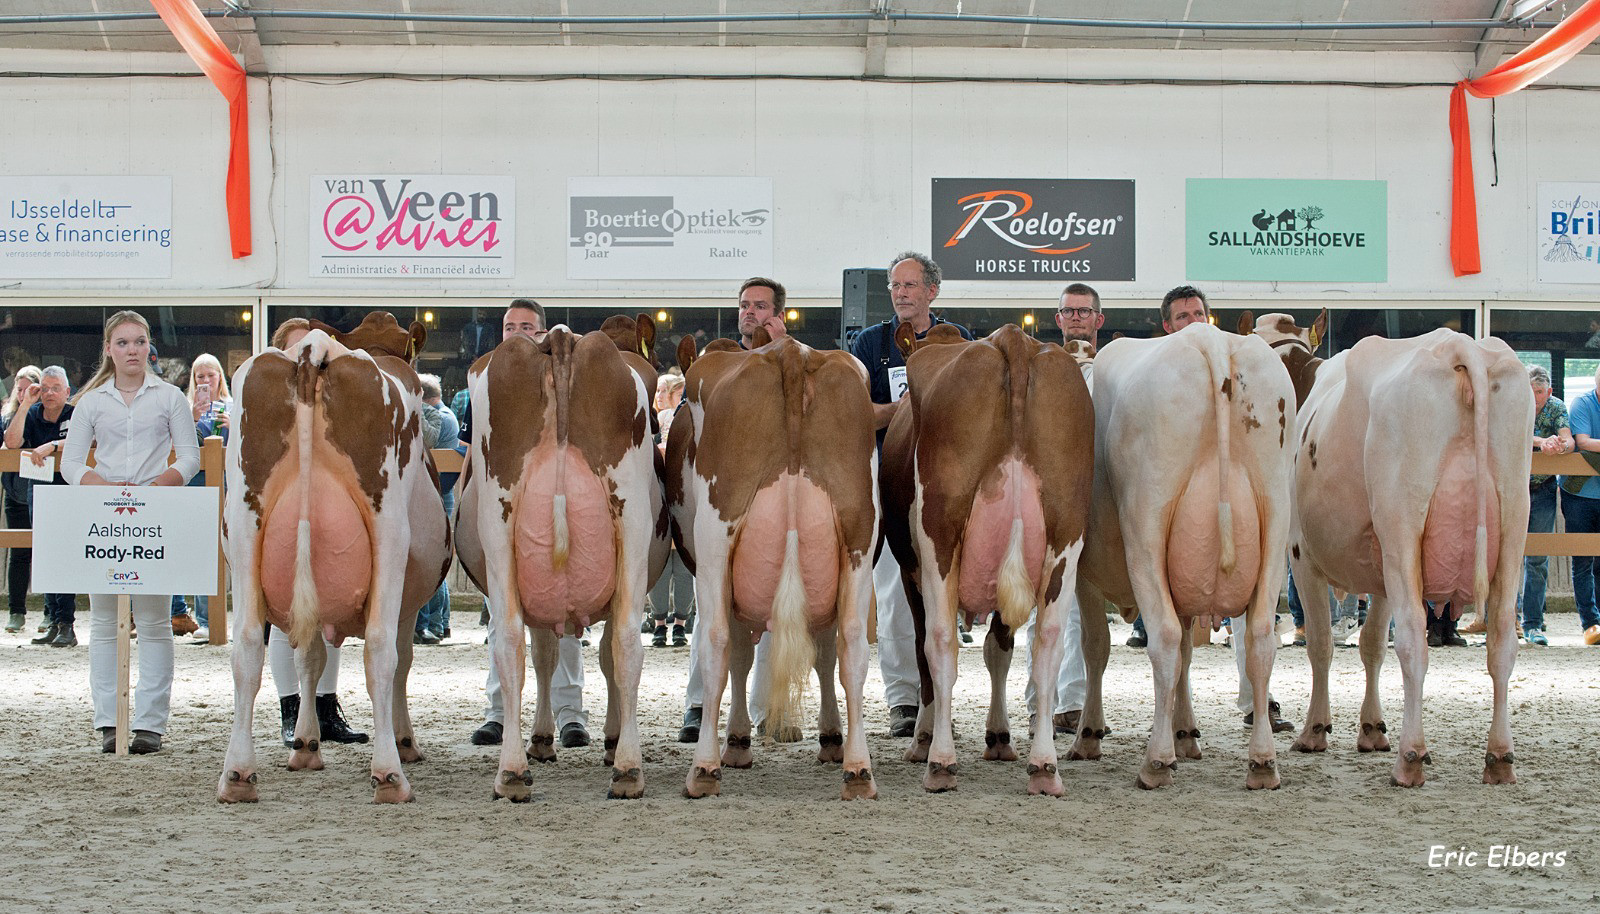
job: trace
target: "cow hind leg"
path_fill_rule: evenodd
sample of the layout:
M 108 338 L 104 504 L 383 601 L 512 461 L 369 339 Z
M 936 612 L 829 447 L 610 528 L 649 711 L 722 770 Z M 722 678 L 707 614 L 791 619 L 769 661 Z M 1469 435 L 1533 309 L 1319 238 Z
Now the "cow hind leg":
M 258 802 L 257 786 L 258 780 L 251 724 L 254 719 L 255 702 L 261 683 L 265 652 L 262 625 L 257 614 L 249 611 L 253 607 L 240 600 L 235 606 L 231 660 L 235 688 L 233 727 L 217 790 L 218 801 L 224 803 Z M 236 582 L 233 593 L 238 594 L 246 591 Z
M 1180 672 L 1181 656 L 1179 642 L 1185 635 L 1163 585 L 1153 588 L 1144 582 L 1134 581 L 1135 597 L 1144 612 L 1154 691 L 1154 720 L 1144 762 L 1137 775 L 1136 784 L 1143 789 L 1153 789 L 1170 785 L 1176 763 L 1173 720 L 1173 709 Z
M 1190 676 L 1193 648 L 1191 632 L 1196 620 L 1184 618 L 1181 622 L 1182 637 L 1179 642 L 1178 680 L 1175 691 L 1174 719 L 1174 752 L 1176 758 L 1198 760 L 1203 756 L 1198 742 L 1199 732 L 1192 707 Z
M 533 780 L 528 763 L 534 756 L 532 750 L 524 752 L 521 739 L 521 717 L 522 699 L 526 678 L 526 637 L 524 623 L 516 602 L 512 600 L 494 628 L 495 636 L 492 646 L 504 713 L 502 741 L 491 799 L 505 798 L 514 803 L 525 803 L 531 801 Z M 553 757 L 553 749 L 546 745 L 545 750 Z
M 701 729 L 685 784 L 684 796 L 693 799 L 719 795 L 722 777 L 718 740 L 722 695 L 727 684 L 731 645 L 728 564 L 731 529 L 712 530 L 709 524 L 696 524 L 696 566 L 695 587 L 697 610 L 696 638 L 703 638 L 699 657 L 703 696 Z
M 559 660 L 559 638 L 553 630 L 533 629 L 531 634 L 533 661 L 536 683 L 536 707 L 533 728 L 526 754 L 528 758 L 541 763 L 554 762 L 556 758 L 555 741 L 555 717 L 553 709 L 552 682 L 554 672 Z M 520 704 L 513 710 L 507 697 L 506 716 L 508 724 L 513 713 L 520 715 Z M 523 661 L 519 659 L 519 673 L 524 672 Z
M 1360 752 L 1390 752 L 1379 692 L 1379 680 L 1388 644 L 1392 605 L 1388 598 L 1373 593 L 1370 597 L 1369 614 L 1359 634 L 1359 650 L 1365 673 L 1365 691 L 1360 713 L 1357 747 Z
M 1406 582 L 1393 575 L 1386 575 L 1386 592 L 1406 595 L 1402 600 L 1396 600 L 1396 657 L 1401 669 L 1404 703 L 1402 723 L 1398 749 L 1391 776 L 1392 786 L 1421 787 L 1426 779 L 1424 767 L 1432 762 L 1426 747 L 1421 718 L 1422 698 L 1428 662 L 1426 635 L 1426 607 L 1418 597 L 1415 582 Z
M 323 770 L 324 764 L 321 754 L 320 723 L 315 710 L 316 688 L 326 664 L 326 650 L 321 634 L 314 631 L 295 651 L 300 703 L 288 764 L 289 770 Z
M 913 621 L 914 649 L 919 678 L 919 692 L 918 715 L 913 728 L 913 737 L 903 756 L 905 761 L 920 763 L 926 762 L 932 739 L 932 726 L 933 682 L 929 668 L 925 642 L 927 628 L 926 607 L 919 583 L 911 572 L 902 567 L 901 576 L 902 586 Z
M 925 617 L 926 631 L 923 641 L 928 669 L 933 687 L 931 735 L 922 787 L 929 792 L 944 792 L 957 789 L 957 759 L 953 736 L 953 690 L 957 672 L 957 638 L 956 609 L 958 604 L 959 584 L 955 563 L 947 577 L 940 577 L 932 563 L 923 567 L 923 592 L 928 604 Z M 917 722 L 919 739 L 929 709 L 924 707 Z M 931 548 L 924 551 L 931 555 Z
M 1483 607 L 1488 619 L 1488 666 L 1493 688 L 1493 714 L 1489 732 L 1482 781 L 1486 784 L 1515 784 L 1516 780 L 1513 768 L 1512 740 L 1507 703 L 1508 682 L 1516 656 L 1517 640 L 1515 629 L 1516 615 L 1514 601 L 1499 595 L 1503 580 L 1517 581 L 1517 576 L 1501 572 L 1491 591 L 1490 602 Z M 1508 565 L 1502 557 L 1499 569 L 1505 569 Z
M 1329 671 L 1333 652 L 1328 582 L 1315 572 L 1309 562 L 1299 562 L 1295 568 L 1295 581 L 1304 616 L 1308 660 L 1312 675 L 1311 697 L 1304 728 L 1290 747 L 1294 752 L 1325 752 L 1332 729 L 1329 690 Z
M 395 740 L 394 711 L 394 684 L 398 666 L 397 642 L 399 635 L 399 589 L 404 579 L 404 537 L 395 536 L 394 540 L 400 561 L 381 555 L 373 571 L 374 591 L 368 606 L 365 653 L 367 684 L 372 697 L 374 713 L 373 755 L 371 765 L 371 779 L 375 803 L 393 803 L 410 802 L 414 797 L 408 780 L 402 768 Z
M 649 567 L 649 539 L 644 533 L 651 529 L 648 517 L 625 517 L 618 530 L 619 541 L 618 588 L 614 595 L 601 646 L 602 656 L 611 658 L 612 675 L 607 676 L 609 701 L 605 734 L 606 760 L 612 767 L 608 799 L 638 799 L 644 795 L 644 780 L 638 724 L 637 699 L 643 663 L 643 647 L 637 634 L 643 617 Z M 635 497 L 628 507 L 648 500 Z
M 1016 761 L 1018 757 L 1011 743 L 1006 702 L 1006 681 L 1012 659 L 1015 632 L 1005 626 L 996 612 L 991 620 L 983 648 L 983 656 L 990 679 L 991 689 L 990 705 L 986 722 L 984 759 L 992 761 Z M 1053 728 L 1047 726 L 1047 732 L 1053 733 Z
M 843 751 L 841 800 L 872 799 L 877 796 L 865 735 L 863 715 L 864 690 L 868 666 L 867 621 L 874 595 L 873 569 L 868 555 L 846 556 L 840 567 L 848 569 L 842 576 L 838 604 L 837 649 L 839 660 L 839 681 L 845 693 L 847 730 Z
M 836 624 L 816 637 L 816 662 L 814 668 L 819 682 L 818 747 L 817 763 L 839 763 L 843 761 L 843 732 L 838 708 L 835 681 L 838 630 Z
M 753 663 L 754 650 L 751 631 L 740 622 L 734 620 L 730 626 L 730 682 L 731 698 L 725 746 L 721 755 L 721 764 L 726 768 L 747 769 L 753 766 L 752 739 L 752 723 L 748 708 L 748 685 L 749 673 Z M 769 714 L 767 721 L 769 727 L 772 722 Z
M 1038 610 L 1033 636 L 1031 674 L 1037 702 L 1036 735 L 1031 742 L 1027 770 L 1029 775 L 1028 794 L 1062 797 L 1064 788 L 1058 773 L 1058 758 L 1055 745 L 1053 720 L 1055 711 L 1056 686 L 1065 653 L 1065 614 L 1074 610 L 1072 580 L 1082 545 L 1055 559 L 1059 564 L 1047 563 L 1042 579 L 1047 582 L 1055 576 L 1049 569 L 1060 569 L 1067 579 L 1053 601 L 1047 600 L 1043 588 L 1036 595 Z
M 1273 739 L 1269 697 L 1270 680 L 1278 638 L 1273 624 L 1279 587 L 1258 586 L 1258 594 L 1246 614 L 1245 627 L 1246 669 L 1251 684 L 1254 714 L 1248 753 L 1246 789 L 1279 789 L 1280 780 L 1276 765 L 1276 751 Z
M 1109 627 L 1104 610 L 1105 601 L 1097 589 L 1080 578 L 1076 589 L 1083 651 L 1086 665 L 1086 682 L 1085 701 L 1078 730 L 1067 755 L 1068 761 L 1097 760 L 1101 758 L 1101 743 L 1107 732 L 1104 719 L 1102 682 L 1109 655 Z
M 421 750 L 409 714 L 408 682 L 413 659 L 413 642 L 409 637 L 397 639 L 397 667 L 394 685 L 394 706 L 396 748 L 403 764 L 422 762 L 426 757 Z M 399 631 L 408 632 L 414 631 L 415 617 L 403 621 Z

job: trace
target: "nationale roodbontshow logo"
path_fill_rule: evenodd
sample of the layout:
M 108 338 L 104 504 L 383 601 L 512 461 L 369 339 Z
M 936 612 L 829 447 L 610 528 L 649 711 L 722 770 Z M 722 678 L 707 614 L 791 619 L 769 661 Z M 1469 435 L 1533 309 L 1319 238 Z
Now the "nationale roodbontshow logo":
M 145 506 L 145 502 L 135 497 L 128 489 L 124 488 L 115 496 L 102 503 L 106 507 L 113 508 L 113 513 L 120 515 L 132 515 L 137 513 L 138 509 Z
M 933 247 L 947 278 L 1013 280 L 1071 278 L 1106 279 L 1133 279 L 1133 182 L 1120 180 L 976 179 L 933 179 Z

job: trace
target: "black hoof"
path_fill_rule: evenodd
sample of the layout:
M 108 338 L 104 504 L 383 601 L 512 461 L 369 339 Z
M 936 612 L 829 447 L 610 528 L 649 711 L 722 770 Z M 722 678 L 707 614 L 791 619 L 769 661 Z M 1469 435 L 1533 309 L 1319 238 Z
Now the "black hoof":
M 842 733 L 821 733 L 818 737 L 819 746 L 824 747 L 842 747 L 844 739 Z
M 985 734 L 985 745 L 991 748 L 997 745 L 1009 745 L 1011 740 L 1009 731 L 1003 732 L 996 732 L 990 731 Z
M 1042 766 L 1035 764 L 1028 764 L 1027 771 L 1030 776 L 1041 774 L 1052 775 L 1057 774 L 1057 766 L 1053 764 L 1046 764 Z
M 752 746 L 752 739 L 750 735 L 738 736 L 730 734 L 727 738 L 727 744 L 729 749 L 750 749 Z

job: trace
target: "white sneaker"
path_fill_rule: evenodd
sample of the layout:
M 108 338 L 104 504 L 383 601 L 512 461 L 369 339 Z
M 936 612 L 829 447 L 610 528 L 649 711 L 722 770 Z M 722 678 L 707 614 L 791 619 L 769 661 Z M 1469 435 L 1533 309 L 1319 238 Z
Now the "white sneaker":
M 1344 617 L 1333 625 L 1333 637 L 1336 642 L 1348 643 L 1348 639 L 1353 635 L 1359 636 L 1360 624 L 1354 617 Z

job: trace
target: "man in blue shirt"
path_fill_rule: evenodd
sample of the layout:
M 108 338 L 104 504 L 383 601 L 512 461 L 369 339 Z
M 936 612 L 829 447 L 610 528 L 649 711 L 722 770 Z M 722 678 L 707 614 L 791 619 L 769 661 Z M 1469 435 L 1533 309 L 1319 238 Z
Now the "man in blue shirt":
M 1563 476 L 1561 483 L 1560 507 L 1568 533 L 1600 533 L 1600 476 Z M 1600 611 L 1596 604 L 1595 572 L 1596 556 L 1574 556 L 1571 561 L 1576 603 L 1585 645 L 1600 645 Z M 1600 453 L 1600 402 L 1594 389 L 1576 398 L 1570 408 L 1570 428 L 1578 452 Z
M 905 361 L 893 337 L 900 323 L 910 323 L 918 339 L 924 338 L 933 325 L 947 322 L 931 313 L 931 304 L 940 292 L 941 270 L 931 257 L 907 250 L 892 259 L 888 281 L 895 317 L 864 329 L 851 344 L 851 351 L 864 365 L 869 376 L 870 396 L 875 405 L 897 402 L 907 389 Z M 900 568 L 889 549 L 884 548 L 874 568 L 874 585 L 877 601 L 877 628 L 880 668 L 885 685 L 885 699 L 890 708 L 890 735 L 904 738 L 913 735 L 919 706 L 920 681 L 916 665 L 914 624 L 900 581 Z M 967 340 L 973 337 L 966 328 L 951 323 Z M 885 430 L 878 430 L 880 448 Z

